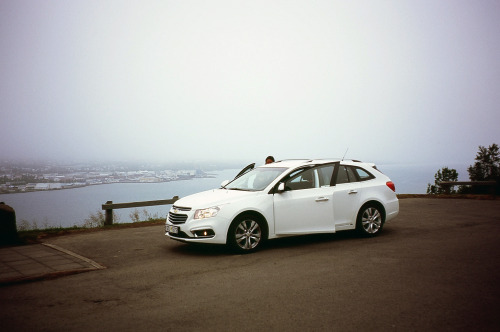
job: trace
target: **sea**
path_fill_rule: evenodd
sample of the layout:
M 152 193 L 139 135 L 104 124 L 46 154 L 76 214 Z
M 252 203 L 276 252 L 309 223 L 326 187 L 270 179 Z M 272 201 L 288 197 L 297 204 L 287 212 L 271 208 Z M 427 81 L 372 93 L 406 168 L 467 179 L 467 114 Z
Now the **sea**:
M 78 188 L 58 190 L 7 194 L 0 194 L 0 202 L 4 202 L 15 210 L 18 229 L 43 229 L 57 227 L 64 227 L 83 226 L 96 216 L 103 212 L 102 205 L 109 201 L 116 203 L 170 199 L 175 196 L 184 197 L 188 195 L 207 190 L 218 188 L 224 180 L 234 178 L 240 170 L 235 169 L 210 172 L 213 177 L 157 183 L 119 183 L 96 185 Z M 458 181 L 468 181 L 467 165 L 459 164 L 449 165 L 411 164 L 377 164 L 378 169 L 391 178 L 395 184 L 397 194 L 425 194 L 429 183 L 433 184 L 435 172 L 443 167 L 455 168 L 459 174 Z M 130 223 L 137 219 L 144 220 L 151 218 L 165 218 L 171 205 L 163 205 L 140 208 L 115 209 L 115 223 Z

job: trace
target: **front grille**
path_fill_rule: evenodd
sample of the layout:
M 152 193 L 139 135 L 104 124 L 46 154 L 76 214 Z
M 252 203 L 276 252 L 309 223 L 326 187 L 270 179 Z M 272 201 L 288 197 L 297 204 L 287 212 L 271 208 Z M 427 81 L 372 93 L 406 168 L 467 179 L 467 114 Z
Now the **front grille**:
M 186 214 L 180 214 L 169 212 L 168 217 L 168 221 L 172 223 L 173 224 L 184 224 L 188 217 Z

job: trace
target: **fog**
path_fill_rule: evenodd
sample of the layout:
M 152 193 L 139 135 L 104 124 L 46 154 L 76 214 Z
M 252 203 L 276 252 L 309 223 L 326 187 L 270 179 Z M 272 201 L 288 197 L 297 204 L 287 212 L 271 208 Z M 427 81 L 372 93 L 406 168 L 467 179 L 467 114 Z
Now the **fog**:
M 3 0 L 0 4 L 0 160 L 25 159 L 128 161 L 193 161 L 200 160 L 262 162 L 267 155 L 274 155 L 276 159 L 343 157 L 382 163 L 472 163 L 479 146 L 500 143 L 500 65 L 500 1 L 425 0 L 405 1 L 145 1 L 37 1 Z

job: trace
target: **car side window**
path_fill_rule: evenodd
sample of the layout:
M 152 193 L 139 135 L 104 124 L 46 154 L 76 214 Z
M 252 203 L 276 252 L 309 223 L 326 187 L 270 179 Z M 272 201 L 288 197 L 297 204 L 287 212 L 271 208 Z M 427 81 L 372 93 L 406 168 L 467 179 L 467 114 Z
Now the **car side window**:
M 346 167 L 349 179 L 349 182 L 357 182 L 358 180 L 352 167 L 346 166 L 348 167 Z
M 364 181 L 369 180 L 374 178 L 374 176 L 365 170 L 361 168 L 357 167 L 354 167 L 354 169 L 358 176 L 360 180 L 360 181 Z
M 299 190 L 306 189 L 315 188 L 317 179 L 316 178 L 315 169 L 304 169 L 306 170 L 301 170 L 291 174 L 291 177 L 285 181 L 285 190 Z
M 360 174 L 357 172 L 357 168 L 349 166 L 340 165 L 339 170 L 337 175 L 336 184 L 349 183 L 356 182 L 360 181 L 357 179 L 363 179 L 360 175 L 358 178 L 357 174 Z M 368 175 L 365 171 L 364 176 Z M 360 169 L 358 170 L 362 171 L 364 170 Z
M 342 165 L 340 165 L 336 180 L 336 184 L 348 183 L 349 182 L 349 178 L 348 176 L 346 167 Z

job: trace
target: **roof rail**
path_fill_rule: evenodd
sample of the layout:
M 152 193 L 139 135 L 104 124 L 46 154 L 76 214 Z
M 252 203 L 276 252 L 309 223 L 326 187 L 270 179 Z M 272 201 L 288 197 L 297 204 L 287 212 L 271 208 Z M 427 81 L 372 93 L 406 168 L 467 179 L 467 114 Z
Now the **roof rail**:
M 308 162 L 312 161 L 312 159 L 302 158 L 298 158 L 294 159 L 285 159 L 274 162 L 276 163 L 290 161 L 304 161 Z

